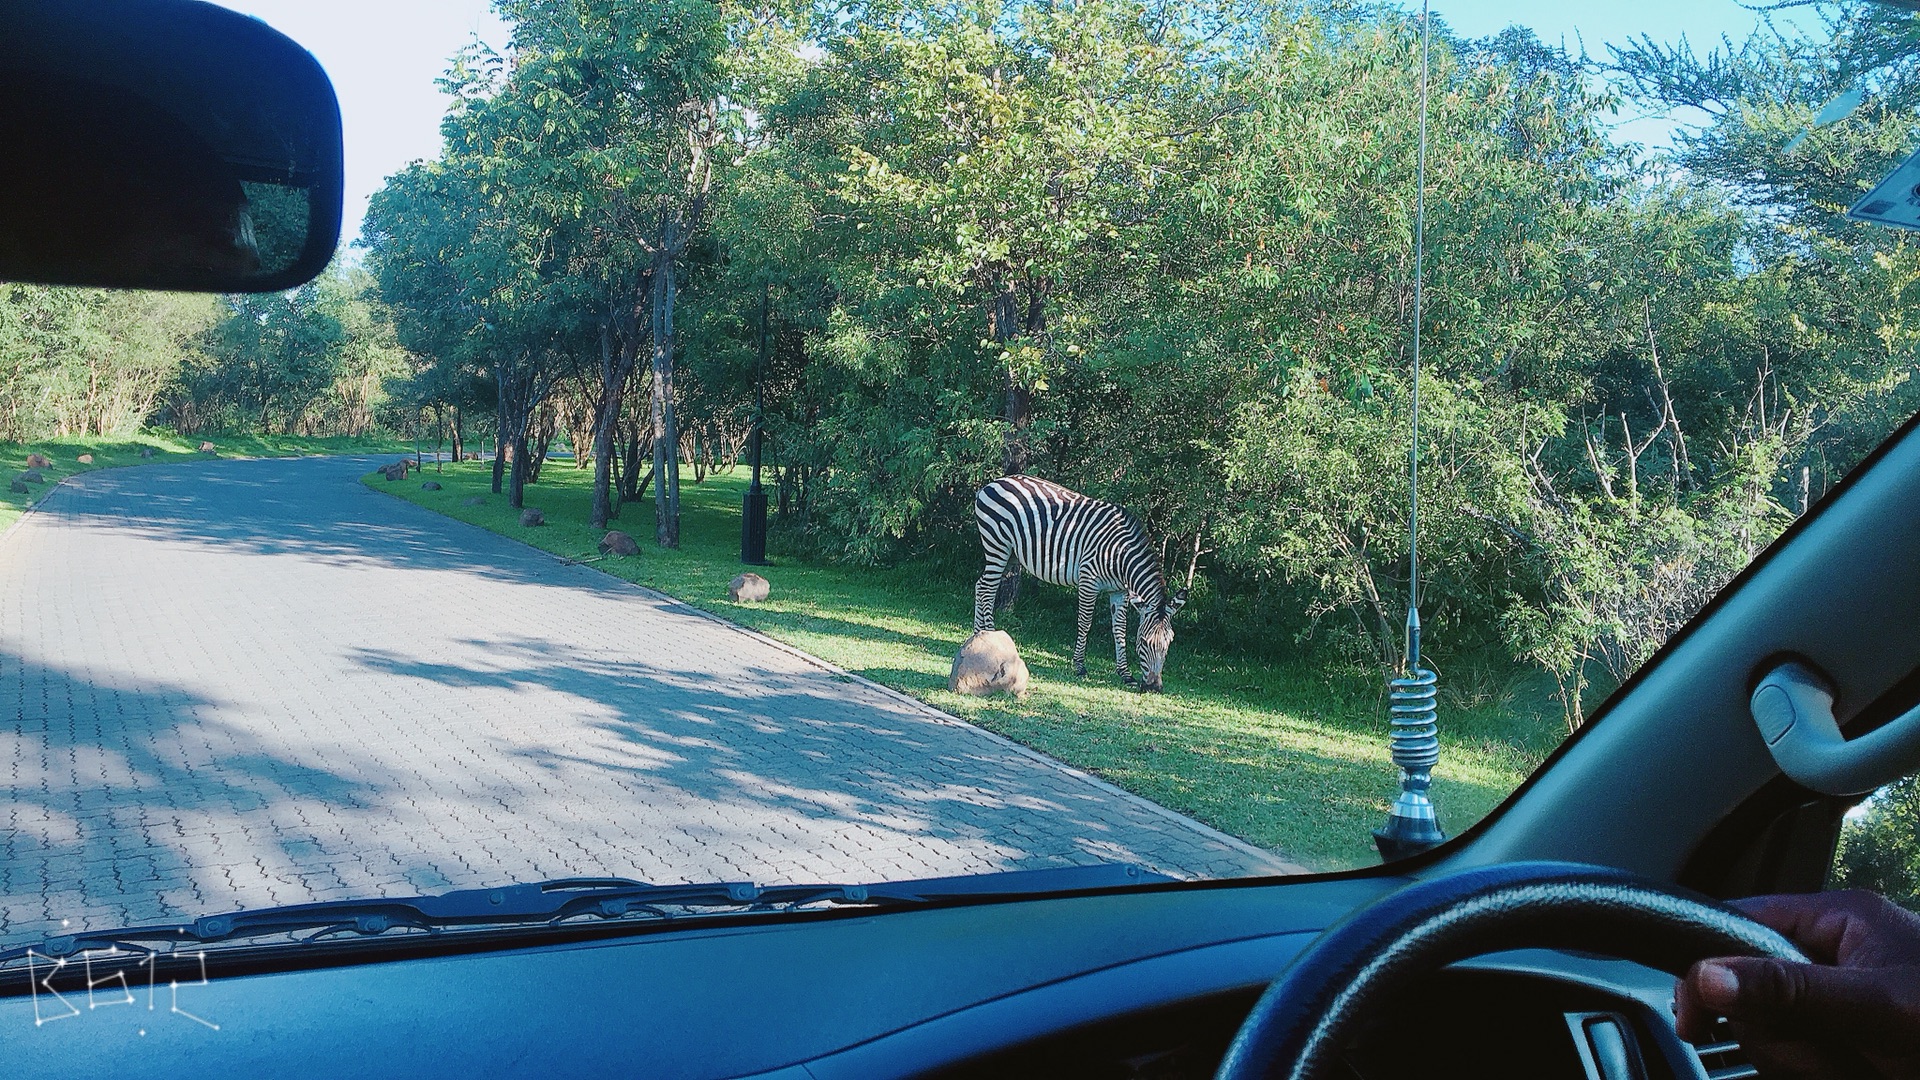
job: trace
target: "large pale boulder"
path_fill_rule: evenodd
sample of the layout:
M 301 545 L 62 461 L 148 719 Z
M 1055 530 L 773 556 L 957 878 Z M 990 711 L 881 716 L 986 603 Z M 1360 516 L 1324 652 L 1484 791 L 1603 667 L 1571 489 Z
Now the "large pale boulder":
M 200 444 L 198 449 L 200 453 L 212 455 L 217 453 L 216 445 L 209 441 L 204 441 Z
M 639 555 L 638 543 L 628 534 L 618 530 L 612 530 L 607 533 L 599 544 L 599 551 L 603 554 L 624 557 Z
M 49 458 L 39 452 L 29 453 L 26 463 L 28 468 L 48 468 L 52 464 Z
M 764 601 L 770 596 L 770 584 L 767 579 L 755 573 L 747 572 L 735 577 L 729 584 L 728 593 L 729 600 L 739 603 L 756 603 Z
M 952 666 L 949 681 L 950 691 L 976 696 L 987 696 L 1001 691 L 1024 699 L 1029 687 L 1029 673 L 1011 637 L 1005 631 L 991 630 L 972 635 L 963 645 Z
M 90 465 L 94 463 L 94 456 L 89 453 L 85 453 L 78 456 L 76 460 L 81 464 L 86 465 Z

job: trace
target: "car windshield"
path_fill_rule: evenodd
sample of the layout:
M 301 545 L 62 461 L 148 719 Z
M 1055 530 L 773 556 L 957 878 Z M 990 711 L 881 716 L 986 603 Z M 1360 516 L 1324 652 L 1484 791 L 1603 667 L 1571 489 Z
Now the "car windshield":
M 1351 870 L 1423 850 L 1484 818 L 1709 599 L 1919 408 L 1920 250 L 1898 226 L 1912 189 L 1874 189 L 1920 146 L 1920 16 L 1877 4 L 1349 2 L 1118 0 L 746 4 L 725 0 L 448 0 L 415 4 L 235 2 L 315 50 L 343 97 L 348 159 L 347 241 L 324 276 L 289 293 L 222 297 L 0 285 L 0 792 L 0 951 L 55 936 L 289 905 L 454 895 L 428 903 L 196 924 L 208 939 L 243 930 L 615 917 L 783 903 L 906 903 L 971 887 L 856 888 L 932 878 L 1003 880 L 1008 891 Z M 1083 876 L 985 876 L 1082 866 Z

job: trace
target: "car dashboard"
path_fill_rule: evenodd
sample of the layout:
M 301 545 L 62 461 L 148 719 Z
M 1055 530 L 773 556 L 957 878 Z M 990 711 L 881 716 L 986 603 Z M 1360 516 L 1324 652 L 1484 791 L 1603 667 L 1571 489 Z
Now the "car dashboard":
M 226 975 L 211 961 L 207 981 L 147 986 L 75 964 L 0 998 L 0 1043 L 20 1070 L 47 1069 L 64 1076 L 449 1076 L 559 1075 L 818 1080 L 913 1076 L 1208 1077 L 1261 990 L 1325 927 L 1405 881 L 1394 876 L 1170 887 L 892 912 L 801 915 L 749 925 L 692 920 L 624 937 L 361 962 L 303 964 L 295 946 L 285 970 Z M 1390 1009 L 1346 1051 L 1348 1075 L 1367 1078 L 1443 1072 L 1482 1077 L 1731 1078 L 1750 1074 L 1726 1048 L 1703 1059 L 1673 1035 L 1670 976 L 1618 960 L 1539 951 L 1485 957 L 1442 972 Z

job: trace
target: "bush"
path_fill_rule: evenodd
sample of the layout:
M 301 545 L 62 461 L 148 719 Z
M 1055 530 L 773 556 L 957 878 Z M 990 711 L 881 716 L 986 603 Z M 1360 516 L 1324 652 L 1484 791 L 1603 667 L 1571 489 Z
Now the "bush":
M 1844 825 L 1835 862 L 1833 887 L 1867 889 L 1879 892 L 1910 910 L 1920 911 L 1920 778 L 1910 776 L 1881 789 Z

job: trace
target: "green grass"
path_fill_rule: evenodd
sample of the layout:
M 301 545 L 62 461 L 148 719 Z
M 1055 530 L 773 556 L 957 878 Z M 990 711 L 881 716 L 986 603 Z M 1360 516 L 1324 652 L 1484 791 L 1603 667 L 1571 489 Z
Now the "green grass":
M 951 658 L 971 629 L 971 584 L 929 581 L 912 567 L 875 570 L 780 558 L 762 571 L 773 584 L 772 599 L 763 605 L 736 605 L 725 599 L 726 584 L 743 568 L 738 561 L 743 474 L 684 485 L 682 547 L 671 551 L 654 546 L 652 503 L 625 507 L 615 526 L 636 536 L 643 552 L 635 558 L 597 560 L 599 567 L 745 625 L 1086 770 L 1127 789 L 1317 870 L 1375 863 L 1370 830 L 1380 824 L 1397 788 L 1385 751 L 1383 690 L 1372 678 L 1318 673 L 1297 661 L 1220 656 L 1176 641 L 1167 667 L 1165 695 L 1145 695 L 1122 689 L 1114 677 L 1104 618 L 1096 628 L 1085 681 L 1071 675 L 1073 617 L 1069 593 L 1028 582 L 1017 606 L 998 621 L 1019 643 L 1034 680 L 1028 700 L 964 698 L 945 689 Z M 1509 793 L 1558 740 L 1563 729 L 1534 686 L 1513 683 L 1476 707 L 1449 709 L 1443 716 L 1443 753 L 1434 791 L 1444 826 L 1455 833 L 1478 819 Z M 595 559 L 601 534 L 587 526 L 589 474 L 553 460 L 525 501 L 545 511 L 549 525 L 524 529 L 503 495 L 490 494 L 490 465 L 461 464 L 425 474 L 444 488 L 425 492 L 416 478 L 394 483 L 372 473 L 367 485 L 569 558 Z
M 132 437 L 59 437 L 23 443 L 0 442 L 0 531 L 7 527 L 63 477 L 96 469 L 187 460 L 204 461 L 208 457 L 197 452 L 203 438 L 151 432 Z M 390 440 L 342 437 L 266 436 L 212 436 L 205 439 L 217 446 L 217 456 L 224 458 L 278 457 L 320 453 L 398 452 L 402 445 Z M 31 486 L 26 495 L 9 491 L 10 481 L 25 469 L 28 456 L 38 451 L 53 463 L 40 471 L 46 483 Z M 92 455 L 92 463 L 79 462 L 80 455 Z M 153 450 L 152 458 L 141 457 L 143 448 Z

